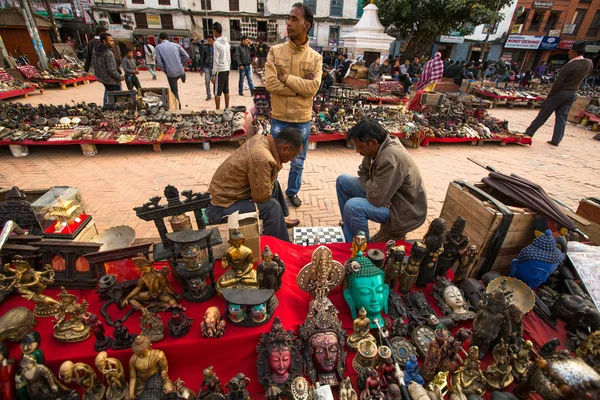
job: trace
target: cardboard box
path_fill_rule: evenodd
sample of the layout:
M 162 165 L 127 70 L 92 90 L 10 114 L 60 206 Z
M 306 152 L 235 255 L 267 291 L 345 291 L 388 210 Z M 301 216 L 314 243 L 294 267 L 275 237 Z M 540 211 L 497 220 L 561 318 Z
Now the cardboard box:
M 262 251 L 260 245 L 260 236 L 262 233 L 262 224 L 258 216 L 258 211 L 254 212 L 241 214 L 238 212 L 231 214 L 228 218 L 228 222 L 227 224 L 229 236 L 233 233 L 234 229 L 239 229 L 246 240 L 244 245 L 252 250 L 254 258 L 254 262 L 260 261 L 261 253 Z
M 567 121 L 579 124 L 583 118 L 579 115 L 587 108 L 591 101 L 591 98 L 583 96 L 578 96 L 576 100 L 573 104 L 568 114 Z

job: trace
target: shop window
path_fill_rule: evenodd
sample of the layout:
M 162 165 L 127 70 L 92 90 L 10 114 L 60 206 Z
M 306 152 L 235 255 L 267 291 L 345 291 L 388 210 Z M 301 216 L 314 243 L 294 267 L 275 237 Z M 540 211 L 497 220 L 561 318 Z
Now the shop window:
M 164 5 L 169 6 L 171 5 L 171 0 L 158 0 L 158 4 L 160 5 Z
M 594 38 L 597 37 L 600 32 L 600 11 L 597 11 L 586 34 L 587 38 L 588 37 Z
M 264 12 L 264 0 L 257 0 L 257 12 Z
M 525 24 L 525 23 L 527 20 L 529 12 L 529 10 L 525 9 L 527 10 L 524 10 L 523 14 L 522 14 L 515 19 L 515 24 Z
M 573 36 L 577 36 L 578 31 L 583 20 L 585 16 L 586 10 L 582 9 L 577 9 L 574 14 L 571 21 L 571 24 L 575 26 L 571 34 Z
M 342 17 L 343 7 L 343 0 L 330 0 L 330 16 L 338 17 Z
M 75 260 L 75 268 L 77 272 L 84 273 L 89 271 L 90 269 L 90 265 L 88 261 L 85 257 L 82 256 Z
M 174 29 L 173 22 L 173 18 L 171 14 L 161 14 L 160 16 L 162 29 Z
M 148 25 L 146 15 L 145 13 L 134 13 L 135 20 L 137 28 L 143 29 L 147 29 L 148 27 Z
M 66 267 L 66 260 L 62 257 L 60 255 L 56 254 L 52 259 L 51 261 L 51 265 L 54 271 L 58 272 L 65 271 Z
M 144 1 L 145 0 L 132 0 L 132 4 L 145 4 Z
M 557 25 L 560 18 L 561 12 L 557 11 L 551 11 L 545 26 L 546 30 L 554 29 Z
M 529 29 L 532 30 L 538 30 L 544 19 L 545 13 L 545 11 L 536 11 L 533 15 L 533 16 Z
M 579 0 L 579 3 L 590 3 L 593 1 L 591 0 Z
M 202 19 L 203 33 L 203 37 L 204 39 L 208 39 L 209 35 L 212 35 L 212 28 L 213 22 L 212 18 L 204 18 Z
M 337 46 L 338 44 L 340 31 L 340 27 L 338 26 L 330 26 L 329 35 L 329 45 L 332 46 Z
M 242 32 L 241 29 L 240 20 L 230 20 L 230 40 L 235 41 L 241 41 Z
M 118 12 L 110 12 L 109 15 L 109 19 L 111 24 L 122 24 L 121 14 Z
M 211 4 L 211 0 L 200 0 L 201 10 L 210 10 L 212 9 Z M 212 26 L 212 23 L 211 24 Z
M 229 0 L 229 11 L 239 11 L 239 0 Z
M 312 9 L 314 15 L 316 16 L 316 0 L 304 0 L 303 2 L 304 4 Z

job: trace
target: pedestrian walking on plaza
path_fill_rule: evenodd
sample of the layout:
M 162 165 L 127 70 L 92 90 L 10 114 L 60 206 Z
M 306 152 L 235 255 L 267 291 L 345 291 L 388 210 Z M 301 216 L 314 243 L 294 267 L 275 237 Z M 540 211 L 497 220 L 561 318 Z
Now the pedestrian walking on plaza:
M 542 107 L 538 115 L 525 132 L 525 135 L 533 137 L 536 132 L 548 119 L 555 112 L 555 122 L 552 140 L 547 142 L 557 147 L 563 138 L 565 128 L 568 114 L 577 97 L 577 92 L 582 83 L 593 69 L 593 62 L 583 57 L 587 43 L 584 41 L 579 41 L 574 43 L 573 47 L 569 52 L 570 61 L 562 68 L 551 89 L 546 100 L 542 103 Z
M 258 68 L 264 68 L 268 54 L 269 50 L 269 46 L 265 44 L 263 39 L 261 38 L 259 41 L 258 45 L 256 48 L 256 56 L 258 59 Z
M 236 59 L 238 63 L 239 75 L 239 80 L 238 87 L 240 96 L 243 96 L 244 81 L 244 77 L 248 78 L 247 79 L 251 94 L 254 94 L 254 87 L 252 77 L 252 59 L 249 45 L 250 41 L 246 35 L 242 36 L 240 45 L 237 46 L 235 51 L 236 55 Z
M 93 55 L 94 50 L 97 45 L 101 43 L 100 36 L 103 33 L 107 32 L 107 29 L 103 27 L 97 27 L 95 31 L 95 35 L 93 39 L 88 42 L 87 49 L 86 60 L 84 65 L 84 69 L 86 72 L 90 72 L 91 63 Z
M 156 52 L 155 47 L 151 45 L 149 41 L 146 41 L 144 48 L 145 58 L 145 62 L 149 72 L 151 73 L 153 80 L 157 80 L 156 71 Z
M 209 43 L 201 47 L 200 52 L 200 76 L 204 75 L 205 80 L 206 92 L 206 101 L 211 100 L 211 93 L 212 93 L 210 85 L 211 85 L 212 72 L 213 60 L 213 49 L 214 39 L 212 35 L 210 35 L 207 40 Z
M 139 72 L 137 65 L 137 62 L 131 49 L 127 49 L 126 53 L 122 61 L 121 67 L 124 72 L 125 76 L 125 80 L 128 90 L 133 90 L 134 86 L 137 89 L 141 89 L 141 85 L 137 76 Z
M 167 76 L 170 89 L 173 94 L 178 101 L 180 110 L 182 108 L 178 90 L 178 81 L 180 78 L 184 84 L 186 79 L 184 66 L 189 59 L 189 56 L 185 50 L 178 44 L 170 42 L 168 34 L 163 31 L 159 36 L 160 44 L 156 46 L 156 64 Z
M 416 91 L 422 89 L 426 87 L 431 83 L 439 82 L 442 78 L 444 70 L 444 66 L 443 62 L 441 58 L 441 53 L 437 52 L 434 57 L 427 62 L 422 72 L 419 82 L 416 87 Z
M 105 90 L 103 104 L 106 105 L 108 91 L 120 91 L 122 87 L 121 82 L 125 79 L 118 68 L 113 51 L 114 41 L 111 35 L 107 33 L 102 33 L 100 36 L 101 43 L 94 48 L 93 54 L 91 62 L 91 66 L 94 70 L 96 78 L 105 86 Z
M 222 35 L 222 27 L 220 23 L 215 22 L 212 27 L 215 40 L 213 46 L 213 52 L 212 75 L 211 81 L 214 85 L 215 95 L 215 106 L 218 111 L 220 108 L 220 103 L 221 95 L 224 95 L 225 104 L 225 108 L 229 108 L 229 101 L 230 97 L 229 92 L 229 74 L 231 63 L 230 45 L 227 38 Z
M 369 238 L 368 220 L 382 224 L 379 231 L 371 238 L 370 242 L 386 242 L 390 240 L 403 240 L 408 232 L 415 230 L 424 223 L 427 215 L 427 198 L 421 175 L 417 166 L 401 143 L 398 138 L 389 135 L 377 121 L 365 118 L 348 131 L 348 139 L 354 141 L 356 152 L 364 157 L 358 171 L 358 176 L 343 174 L 336 179 L 336 189 L 342 220 L 340 224 L 343 228 L 345 239 L 349 243 L 360 230 Z
M 311 8 L 300 2 L 292 5 L 286 24 L 289 41 L 272 47 L 269 52 L 266 65 L 266 88 L 271 94 L 272 111 L 271 133 L 275 138 L 284 128 L 292 127 L 300 131 L 302 135 L 303 141 L 301 152 L 291 162 L 287 188 L 285 193 L 296 208 L 302 204 L 298 196 L 301 186 L 304 163 L 306 158 L 312 118 L 313 98 L 319 89 L 321 81 L 323 60 L 321 56 L 309 46 L 308 33 L 314 23 L 314 16 Z

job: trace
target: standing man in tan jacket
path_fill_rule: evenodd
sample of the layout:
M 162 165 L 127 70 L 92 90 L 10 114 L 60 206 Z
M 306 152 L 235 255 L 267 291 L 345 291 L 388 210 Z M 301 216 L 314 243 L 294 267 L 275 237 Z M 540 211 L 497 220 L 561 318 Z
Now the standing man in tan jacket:
M 309 47 L 308 33 L 313 25 L 314 21 L 312 10 L 303 3 L 294 3 L 290 11 L 287 22 L 288 42 L 273 46 L 269 52 L 266 65 L 266 88 L 271 93 L 272 119 L 270 132 L 275 138 L 284 128 L 292 127 L 300 131 L 303 138 L 302 152 L 292 161 L 286 194 L 295 207 L 302 205 L 298 195 L 301 185 L 302 173 L 306 156 L 311 126 L 313 102 L 313 98 L 320 86 L 322 73 L 322 57 L 315 51 Z

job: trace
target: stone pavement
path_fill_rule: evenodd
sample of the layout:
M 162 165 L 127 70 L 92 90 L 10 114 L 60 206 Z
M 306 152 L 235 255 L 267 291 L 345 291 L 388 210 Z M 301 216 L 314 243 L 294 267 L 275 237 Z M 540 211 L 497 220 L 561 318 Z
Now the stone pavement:
M 142 204 L 150 197 L 162 194 L 164 187 L 171 183 L 181 190 L 206 191 L 212 175 L 221 162 L 237 148 L 237 143 L 217 143 L 208 151 L 203 151 L 200 145 L 163 145 L 162 153 L 153 153 L 150 146 L 99 146 L 99 155 L 84 158 L 78 146 L 30 147 L 30 156 L 15 159 L 6 147 L 0 148 L 0 187 L 17 185 L 22 188 L 38 188 L 56 185 L 68 185 L 81 188 L 88 211 L 94 218 L 100 230 L 123 224 L 136 228 L 138 238 L 157 237 L 157 232 L 153 224 L 142 221 L 136 217 L 133 208 Z M 516 173 L 542 185 L 551 196 L 575 209 L 581 197 L 600 196 L 600 142 L 592 139 L 594 133 L 569 124 L 560 148 L 548 145 L 553 125 L 552 119 L 536 135 L 532 146 L 485 144 L 481 146 L 471 146 L 467 144 L 432 144 L 425 148 L 408 150 L 419 166 L 424 179 L 429 200 L 428 222 L 440 214 L 449 182 L 458 178 L 475 183 L 488 173 L 467 159 L 472 158 L 506 173 Z M 361 157 L 352 150 L 346 149 L 343 141 L 319 143 L 317 150 L 309 150 L 303 177 L 303 184 L 300 194 L 303 204 L 298 210 L 290 206 L 292 217 L 300 218 L 303 226 L 335 226 L 340 218 L 335 189 L 335 178 L 342 173 L 355 173 Z M 66 90 L 47 90 L 44 95 L 29 97 L 30 102 L 97 101 L 102 98 L 102 84 L 95 83 Z M 204 81 L 198 74 L 188 74 L 188 82 L 180 87 L 185 108 L 197 109 L 214 105 L 205 102 Z M 491 111 L 492 115 L 507 119 L 512 129 L 523 132 L 538 110 L 497 108 Z M 230 82 L 233 104 L 250 104 L 250 96 L 238 97 L 237 92 L 237 73 L 232 73 Z M 141 72 L 141 81 L 144 86 L 166 86 L 166 79 L 159 73 L 159 82 L 152 81 L 148 72 Z M 426 231 L 427 224 L 410 234 L 408 238 L 421 238 Z M 289 164 L 280 173 L 280 182 L 286 187 Z M 378 226 L 372 225 L 370 231 L 375 233 Z

